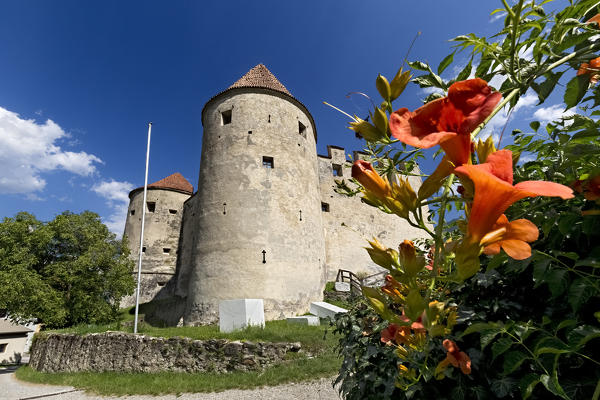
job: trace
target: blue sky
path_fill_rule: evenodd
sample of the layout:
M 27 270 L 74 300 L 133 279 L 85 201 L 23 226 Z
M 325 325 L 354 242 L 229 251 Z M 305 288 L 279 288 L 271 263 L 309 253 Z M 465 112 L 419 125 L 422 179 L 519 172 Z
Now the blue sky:
M 448 38 L 472 32 L 487 36 L 499 30 L 503 20 L 490 17 L 489 13 L 502 4 L 493 0 L 461 0 L 457 3 L 437 0 L 405 1 L 225 1 L 35 1 L 1 2 L 0 13 L 0 217 L 10 217 L 21 211 L 29 211 L 44 221 L 66 210 L 77 212 L 88 210 L 97 212 L 115 233 L 122 233 L 128 191 L 143 184 L 147 122 L 154 122 L 149 177 L 150 183 L 179 171 L 196 187 L 200 160 L 202 129 L 200 116 L 203 105 L 214 95 L 223 90 L 258 63 L 264 63 L 298 100 L 304 102 L 315 118 L 318 134 L 317 153 L 325 154 L 328 143 L 345 147 L 348 153 L 364 145 L 347 128 L 347 118 L 322 104 L 324 100 L 364 117 L 370 103 L 362 97 L 345 98 L 347 92 L 362 91 L 376 98 L 374 80 L 379 72 L 391 78 L 399 66 L 415 33 L 422 32 L 409 57 L 437 64 L 451 49 Z M 519 112 L 514 114 L 513 124 L 526 125 L 535 111 L 539 120 L 561 114 L 562 106 L 549 104 L 532 109 L 536 99 L 533 95 L 523 98 Z M 414 109 L 427 94 L 412 83 L 396 104 Z M 426 172 L 434 166 L 429 159 L 422 166 Z M 491 129 L 503 126 L 501 116 Z M 444 76 L 451 78 L 452 66 Z

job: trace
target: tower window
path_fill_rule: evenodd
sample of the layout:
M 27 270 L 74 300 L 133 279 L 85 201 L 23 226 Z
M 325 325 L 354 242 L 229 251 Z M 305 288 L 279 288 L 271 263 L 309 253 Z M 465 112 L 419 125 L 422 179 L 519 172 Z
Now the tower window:
M 170 248 L 163 248 L 163 254 L 169 254 L 171 250 Z
M 0 353 L 4 353 L 6 350 L 8 343 L 4 343 L 0 344 Z
M 271 115 L 268 115 L 268 123 L 271 123 Z
M 323 212 L 328 212 L 330 211 L 329 204 L 324 202 L 321 202 L 321 208 Z
M 169 209 L 169 213 L 172 214 L 177 214 L 177 210 L 175 209 Z
M 274 168 L 274 162 L 273 157 L 263 156 L 262 163 L 263 167 L 268 168 Z
M 231 123 L 232 119 L 232 110 L 230 109 L 231 110 L 222 111 L 221 113 L 222 121 L 222 125 L 226 125 Z
M 299 130 L 299 134 L 300 134 L 305 137 L 306 135 L 306 126 L 300 122 L 298 122 Z
M 145 253 L 146 251 L 146 247 L 142 247 L 142 252 Z
M 252 134 L 252 130 L 250 130 L 249 129 L 248 134 Z
M 155 212 L 156 203 L 154 202 L 147 202 L 147 211 L 152 213 Z
M 342 167 L 341 165 L 336 164 L 332 164 L 332 170 L 333 176 L 343 176 Z
M 132 216 L 135 215 L 135 211 L 133 208 L 130 212 L 131 217 Z

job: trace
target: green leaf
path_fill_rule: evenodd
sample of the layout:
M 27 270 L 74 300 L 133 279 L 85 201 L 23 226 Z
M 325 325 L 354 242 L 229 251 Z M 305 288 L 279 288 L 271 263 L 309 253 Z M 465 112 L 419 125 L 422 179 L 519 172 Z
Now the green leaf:
M 520 380 L 519 385 L 521 389 L 521 393 L 523 400 L 524 400 L 530 397 L 535 387 L 540 381 L 539 376 L 536 374 L 531 373 L 526 375 Z
M 453 61 L 454 52 L 452 53 L 451 53 L 442 60 L 438 66 L 437 71 L 438 75 L 441 75 L 443 72 Z
M 540 380 L 546 389 L 552 393 L 564 399 L 569 399 L 569 398 L 564 392 L 562 388 L 558 383 L 557 379 L 555 379 L 546 374 L 540 376 Z
M 550 94 L 551 94 L 562 75 L 563 75 L 564 71 L 557 72 L 548 72 L 543 76 L 547 79 L 541 83 L 532 83 L 531 88 L 538 94 L 538 98 L 539 102 L 538 105 L 543 103 Z
M 559 354 L 571 352 L 569 346 L 554 336 L 544 338 L 539 341 L 535 349 L 534 354 L 537 356 L 548 353 L 555 354 Z
M 471 325 L 462 333 L 461 337 L 475 332 L 481 332 L 485 330 L 496 329 L 500 329 L 496 323 L 490 322 L 483 322 L 479 323 L 475 323 Z
M 513 389 L 516 385 L 516 381 L 512 378 L 508 377 L 502 377 L 504 378 L 493 380 L 491 384 L 490 390 L 499 398 L 505 397 L 511 393 Z
M 487 73 L 493 62 L 493 58 L 486 58 L 482 57 L 481 61 L 476 69 L 475 76 L 478 77 L 482 78 L 486 77 Z
M 581 218 L 579 215 L 568 213 L 569 214 L 564 214 L 560 217 L 558 225 L 559 230 L 561 234 L 566 235 L 572 230 L 574 226 Z
M 524 353 L 520 351 L 510 351 L 504 356 L 503 369 L 503 374 L 509 374 L 516 370 L 524 361 L 530 358 Z
M 568 293 L 568 300 L 574 312 L 576 312 L 594 295 L 595 291 L 595 287 L 590 284 L 589 280 L 581 277 L 579 277 L 573 281 L 569 288 Z
M 552 269 L 545 274 L 543 278 L 548 285 L 552 294 L 552 297 L 555 298 L 562 294 L 566 290 L 568 283 L 568 276 L 567 271 L 560 269 Z
M 579 103 L 583 98 L 589 86 L 589 77 L 586 73 L 582 75 L 578 75 L 573 78 L 567 83 L 567 87 L 564 96 L 564 102 L 568 109 L 573 107 Z
M 584 325 L 578 327 L 571 331 L 568 335 L 568 341 L 569 345 L 573 348 L 578 349 L 582 347 L 589 341 L 596 338 L 600 338 L 600 328 L 588 325 Z
M 556 333 L 557 332 L 566 327 L 572 326 L 576 324 L 577 322 L 574 320 L 568 319 L 560 322 L 556 329 Z
M 501 252 L 496 255 L 492 257 L 490 261 L 488 263 L 486 271 L 489 271 L 495 269 L 507 261 L 508 257 L 507 253 Z
M 509 338 L 507 337 L 501 337 L 501 338 L 494 342 L 491 347 L 492 353 L 492 360 L 494 360 L 499 356 L 505 352 L 512 346 L 514 342 Z
M 493 340 L 501 331 L 501 329 L 493 329 L 491 330 L 485 330 L 480 333 L 481 334 L 480 338 L 481 348 L 482 350 L 490 344 Z
M 416 61 L 412 62 L 408 62 L 408 65 L 412 68 L 417 70 L 426 71 L 430 71 L 430 69 L 429 65 L 420 61 Z
M 540 126 L 540 122 L 538 121 L 534 121 L 530 123 L 530 127 L 535 131 L 537 132 L 537 130 L 538 130 Z
M 456 79 L 456 81 L 462 81 L 468 79 L 469 75 L 470 76 L 472 69 L 472 58 L 467 65 L 465 67 L 458 75 Z

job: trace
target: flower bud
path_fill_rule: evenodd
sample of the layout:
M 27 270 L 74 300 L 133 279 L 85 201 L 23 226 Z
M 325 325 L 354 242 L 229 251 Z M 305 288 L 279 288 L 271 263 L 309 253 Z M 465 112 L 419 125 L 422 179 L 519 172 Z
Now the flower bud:
M 378 141 L 385 137 L 385 132 L 380 131 L 380 130 L 368 122 L 355 116 L 356 122 L 350 122 L 350 125 L 349 129 L 353 130 L 362 137 L 366 140 L 373 142 Z
M 418 256 L 416 250 L 412 241 L 408 240 L 404 240 L 404 242 L 399 245 L 399 261 L 402 267 L 404 272 L 409 276 L 415 276 L 425 265 L 425 258 Z
M 366 190 L 378 198 L 383 199 L 391 194 L 391 189 L 389 183 L 374 170 L 371 164 L 363 160 L 356 160 L 352 167 L 352 177 L 356 179 Z
M 492 136 L 489 136 L 484 143 L 480 138 L 476 145 L 476 151 L 478 158 L 480 164 L 485 163 L 488 156 L 496 151 L 495 145 L 494 145 Z
M 383 99 L 387 101 L 391 96 L 391 89 L 390 84 L 386 78 L 380 74 L 379 74 L 376 80 L 376 87 L 380 95 L 381 95 Z
M 417 196 L 407 179 L 403 178 L 398 178 L 398 184 L 394 183 L 392 184 L 392 188 L 391 197 L 396 200 L 402 203 L 404 207 L 407 211 L 414 211 L 417 207 Z
M 381 243 L 374 237 L 373 241 L 368 241 L 371 246 L 365 248 L 373 262 L 389 270 L 391 270 L 398 266 L 398 253 L 394 250 L 383 247 Z
M 386 114 L 382 109 L 378 108 L 376 108 L 373 114 L 373 121 L 375 125 L 375 126 L 379 131 L 387 134 L 388 130 L 388 118 Z
M 403 72 L 402 68 L 400 68 L 390 84 L 391 88 L 391 96 L 390 100 L 393 101 L 399 97 L 406 87 L 412 76 L 411 77 L 410 71 Z

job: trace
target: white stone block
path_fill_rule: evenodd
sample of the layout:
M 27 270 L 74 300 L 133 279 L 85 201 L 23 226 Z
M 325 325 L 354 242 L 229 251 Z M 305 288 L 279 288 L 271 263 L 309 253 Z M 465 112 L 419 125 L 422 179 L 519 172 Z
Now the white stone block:
M 224 300 L 219 303 L 219 328 L 221 332 L 230 332 L 243 329 L 248 326 L 259 326 L 264 327 L 265 321 L 263 299 L 237 299 L 233 300 Z
M 322 318 L 332 318 L 338 313 L 344 313 L 348 311 L 343 308 L 330 304 L 326 302 L 312 302 L 310 305 L 310 313 Z
M 335 291 L 342 292 L 350 292 L 351 289 L 350 284 L 349 282 L 335 282 Z
M 295 324 L 299 324 L 313 326 L 319 326 L 320 324 L 320 320 L 318 316 L 311 315 L 307 315 L 305 316 L 301 316 L 291 317 L 287 318 L 287 322 L 290 323 Z

